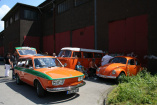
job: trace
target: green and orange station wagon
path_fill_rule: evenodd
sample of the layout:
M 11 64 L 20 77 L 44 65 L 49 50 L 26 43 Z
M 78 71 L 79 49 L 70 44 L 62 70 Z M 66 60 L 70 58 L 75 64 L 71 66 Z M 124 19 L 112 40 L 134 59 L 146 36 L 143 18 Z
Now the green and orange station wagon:
M 80 87 L 85 85 L 85 83 L 83 80 L 85 76 L 84 75 L 84 74 L 78 71 L 72 69 L 66 68 L 64 68 L 64 67 L 60 61 L 56 58 L 51 56 L 45 56 L 37 53 L 35 48 L 27 47 L 16 47 L 16 50 L 20 56 L 16 68 L 15 66 L 16 82 L 18 85 L 24 82 L 30 85 L 35 87 L 37 91 L 37 95 L 40 97 L 44 96 L 46 91 L 51 92 L 55 92 L 66 91 L 68 95 L 69 94 L 78 92 Z

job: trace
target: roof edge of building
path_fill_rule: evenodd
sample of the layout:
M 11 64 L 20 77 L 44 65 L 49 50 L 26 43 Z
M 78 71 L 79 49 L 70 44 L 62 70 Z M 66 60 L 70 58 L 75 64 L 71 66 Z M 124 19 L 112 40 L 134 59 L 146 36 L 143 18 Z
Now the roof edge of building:
M 15 11 L 18 7 L 22 5 L 23 6 L 25 6 L 33 8 L 38 8 L 34 6 L 21 3 L 20 4 L 19 2 L 15 4 L 10 10 L 1 20 L 2 21 L 4 21 L 6 17 L 7 18 L 10 14 L 11 12 Z

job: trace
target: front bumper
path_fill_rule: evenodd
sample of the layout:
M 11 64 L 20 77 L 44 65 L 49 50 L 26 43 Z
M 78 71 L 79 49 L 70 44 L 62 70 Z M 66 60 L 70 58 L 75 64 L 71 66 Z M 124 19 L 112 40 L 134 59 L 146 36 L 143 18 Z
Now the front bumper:
M 98 74 L 97 75 L 97 76 L 103 78 L 116 79 L 116 76 L 109 76 Z
M 45 89 L 49 92 L 57 92 L 64 91 L 73 90 L 77 88 L 85 85 L 86 84 L 83 80 L 83 82 L 77 85 L 73 86 L 64 87 L 52 88 L 47 88 Z

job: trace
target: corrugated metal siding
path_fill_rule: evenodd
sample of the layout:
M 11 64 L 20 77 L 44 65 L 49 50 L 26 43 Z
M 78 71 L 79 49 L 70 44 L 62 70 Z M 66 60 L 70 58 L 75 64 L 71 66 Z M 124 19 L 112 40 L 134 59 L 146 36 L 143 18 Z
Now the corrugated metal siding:
M 88 27 L 87 27 L 79 29 L 72 31 L 72 47 L 78 47 L 83 48 L 94 49 L 94 26 L 90 26 Z
M 53 39 L 54 41 L 54 36 L 52 35 L 48 35 L 50 36 L 44 36 L 43 39 L 43 52 L 48 52 L 50 56 L 51 54 L 52 56 L 52 54 L 54 51 L 54 43 Z
M 143 61 L 144 54 L 145 55 L 147 55 L 148 51 L 148 15 L 139 15 L 141 16 L 131 17 L 124 20 L 122 20 L 111 22 L 109 24 L 109 52 L 112 53 L 125 53 L 125 54 L 133 52 L 137 55 L 140 60 L 145 64 L 147 62 Z
M 61 48 L 65 47 L 69 47 L 70 45 L 70 31 L 65 31 L 67 32 L 57 33 L 56 34 L 56 53 L 58 54 L 60 52 Z
M 24 40 L 23 45 L 26 46 L 33 47 L 37 49 L 37 51 L 39 51 L 40 45 L 40 37 L 32 36 L 24 36 Z

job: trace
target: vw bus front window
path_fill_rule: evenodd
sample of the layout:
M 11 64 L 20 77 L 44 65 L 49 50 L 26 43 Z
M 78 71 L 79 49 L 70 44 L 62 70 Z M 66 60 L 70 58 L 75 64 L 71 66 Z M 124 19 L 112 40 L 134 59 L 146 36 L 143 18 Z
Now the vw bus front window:
M 61 50 L 58 56 L 59 57 L 71 57 L 71 54 L 72 52 L 68 50 Z

